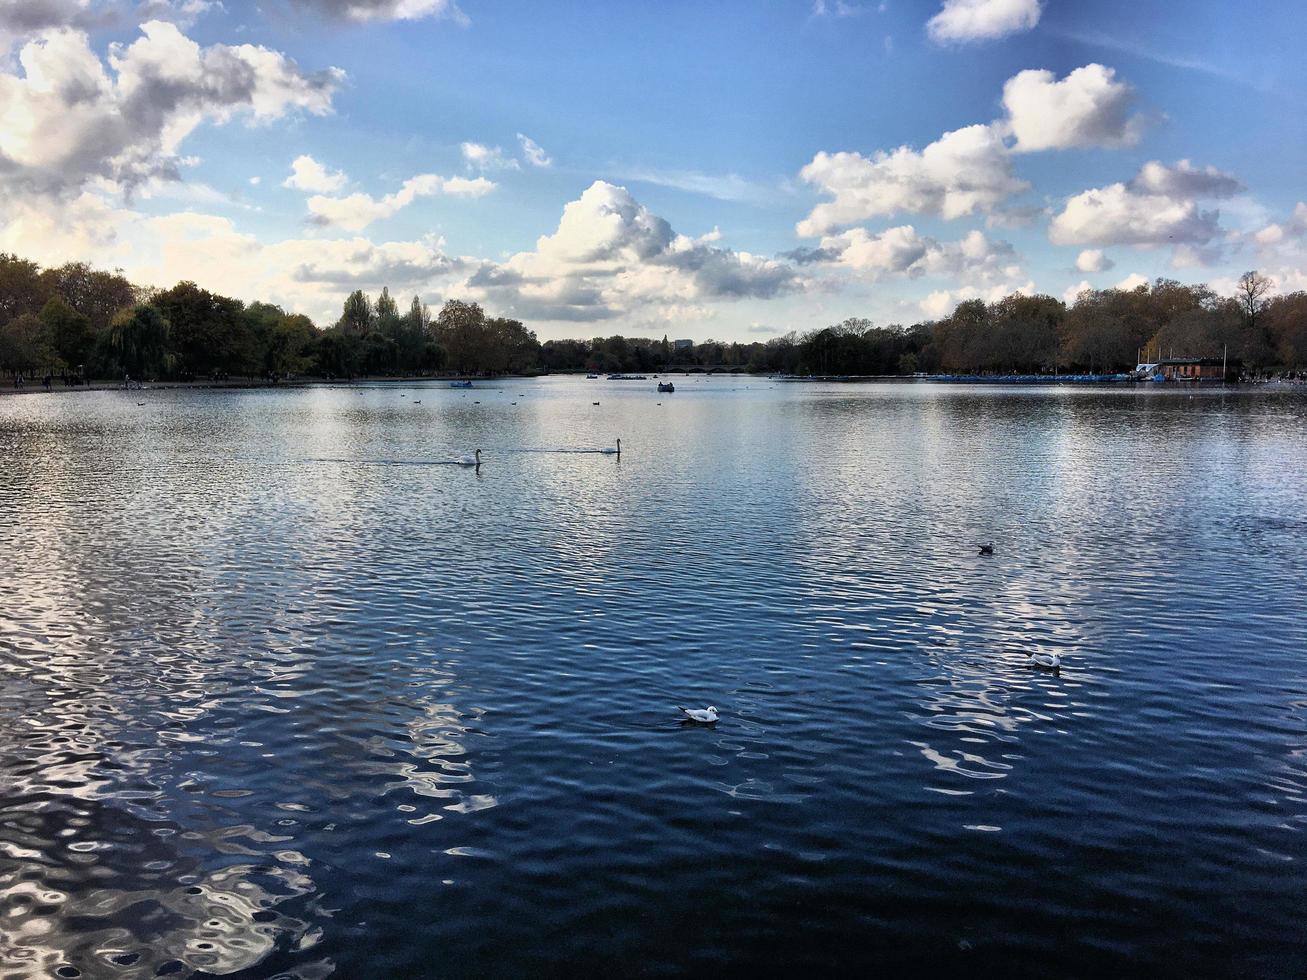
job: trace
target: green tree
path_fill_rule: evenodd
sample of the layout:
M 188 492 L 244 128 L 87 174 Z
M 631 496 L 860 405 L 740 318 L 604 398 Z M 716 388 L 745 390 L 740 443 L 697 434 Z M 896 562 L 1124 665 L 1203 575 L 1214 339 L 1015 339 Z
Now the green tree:
M 182 373 L 201 376 L 219 372 L 241 374 L 257 369 L 257 355 L 255 339 L 241 301 L 212 293 L 187 280 L 156 294 L 151 304 L 168 323 L 171 348 L 175 355 L 175 367 Z
M 39 267 L 36 263 L 8 253 L 0 253 L 0 324 L 26 313 L 37 314 L 51 293 L 48 283 L 43 281 Z
M 37 315 L 23 312 L 0 328 L 0 366 L 13 375 L 26 375 L 34 372 L 51 370 L 59 365 L 58 356 L 50 340 L 50 330 Z
M 478 304 L 451 299 L 446 302 L 437 317 L 434 326 L 435 337 L 447 353 L 449 366 L 460 374 L 472 373 L 480 369 L 488 354 L 488 339 L 484 312 Z
M 349 294 L 344 303 L 342 315 L 336 325 L 347 334 L 359 337 L 366 335 L 372 328 L 374 320 L 374 315 L 371 303 L 366 295 L 360 289 Z
M 50 344 L 63 364 L 76 369 L 86 364 L 93 350 L 95 337 L 89 317 L 75 310 L 57 294 L 50 298 L 43 307 L 39 316 L 47 331 Z
M 143 305 L 130 310 L 121 311 L 110 324 L 110 340 L 119 368 L 136 379 L 157 377 L 171 367 L 169 348 L 170 324 L 155 306 Z

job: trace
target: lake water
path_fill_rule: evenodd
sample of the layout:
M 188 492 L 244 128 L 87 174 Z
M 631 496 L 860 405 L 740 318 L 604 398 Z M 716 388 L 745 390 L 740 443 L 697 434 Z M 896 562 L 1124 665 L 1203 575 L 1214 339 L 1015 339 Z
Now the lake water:
M 491 383 L 470 392 L 422 384 L 280 390 L 41 394 L 0 398 L 0 959 L 6 975 L 375 977 L 864 968 L 1021 976 L 1138 973 L 1287 976 L 1307 973 L 1307 396 L 1284 393 L 807 385 L 680 377 L 671 396 L 646 383 L 553 379 Z M 715 704 L 716 728 L 681 727 L 676 707 Z M 1060 675 L 1025 668 L 1031 651 L 1060 653 Z M 480 471 L 442 463 L 481 448 Z M 622 438 L 622 456 L 584 453 Z M 981 559 L 973 543 L 993 538 L 997 555 Z

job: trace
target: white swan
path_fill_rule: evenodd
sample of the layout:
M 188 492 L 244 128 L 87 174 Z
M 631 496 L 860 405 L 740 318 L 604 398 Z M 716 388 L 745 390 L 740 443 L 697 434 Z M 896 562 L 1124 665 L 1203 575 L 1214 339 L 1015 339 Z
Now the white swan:
M 481 450 L 476 448 L 474 456 L 465 456 L 457 460 L 458 465 L 469 467 L 475 467 L 479 468 L 481 464 Z
M 1035 653 L 1028 656 L 1026 664 L 1029 667 L 1048 670 L 1059 670 L 1061 666 L 1061 659 L 1059 655 L 1054 653 Z
M 616 442 L 616 448 L 604 448 L 599 451 L 600 453 L 621 456 L 621 441 L 619 437 Z
M 702 724 L 712 724 L 717 722 L 719 717 L 715 706 L 710 706 L 704 709 L 687 709 L 678 705 L 678 709 L 683 712 L 690 721 Z

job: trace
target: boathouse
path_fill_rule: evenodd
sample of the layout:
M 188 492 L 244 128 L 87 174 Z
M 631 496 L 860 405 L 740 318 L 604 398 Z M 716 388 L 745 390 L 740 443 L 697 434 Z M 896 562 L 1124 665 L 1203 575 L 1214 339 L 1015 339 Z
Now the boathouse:
M 1238 375 L 1238 362 L 1227 362 L 1221 357 L 1175 357 L 1160 360 L 1155 367 L 1155 373 L 1171 381 L 1217 381 L 1230 380 Z

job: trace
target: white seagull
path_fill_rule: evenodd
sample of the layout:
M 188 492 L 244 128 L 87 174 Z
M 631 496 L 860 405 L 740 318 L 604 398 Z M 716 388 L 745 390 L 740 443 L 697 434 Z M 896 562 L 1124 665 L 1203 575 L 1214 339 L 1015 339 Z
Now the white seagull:
M 1029 655 L 1026 664 L 1029 667 L 1055 671 L 1060 670 L 1061 664 L 1061 659 L 1058 654 L 1050 653 L 1037 653 Z
M 689 709 L 679 706 L 678 709 L 683 712 L 690 721 L 702 724 L 712 724 L 718 721 L 718 713 L 715 706 L 710 706 L 704 709 Z

